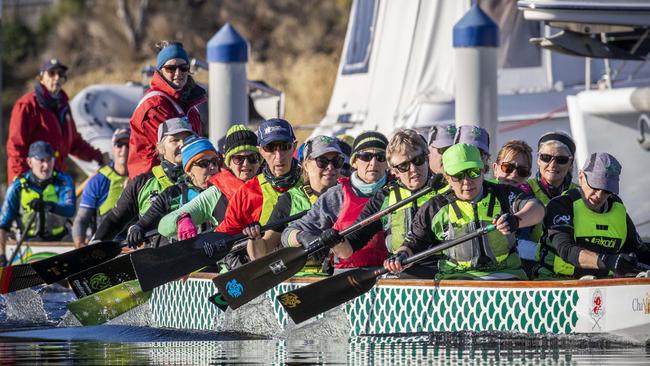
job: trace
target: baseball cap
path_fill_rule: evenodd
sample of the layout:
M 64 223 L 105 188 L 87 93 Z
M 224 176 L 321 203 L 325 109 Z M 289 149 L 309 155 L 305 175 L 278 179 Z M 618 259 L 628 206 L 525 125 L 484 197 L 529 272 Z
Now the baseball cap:
M 460 172 L 469 169 L 476 168 L 483 169 L 484 165 L 480 155 L 480 151 L 476 146 L 465 143 L 458 143 L 451 146 L 443 153 L 442 157 L 443 167 L 445 172 L 450 175 L 454 175 Z
M 54 69 L 58 68 L 63 70 L 66 71 L 68 70 L 68 67 L 66 66 L 57 59 L 55 57 L 44 62 L 41 66 L 39 70 L 40 73 L 45 72 Z
M 455 125 L 451 123 L 444 123 L 432 126 L 429 133 L 428 140 L 428 145 L 432 146 L 435 148 L 446 148 L 454 144 L 455 134 L 456 136 L 457 129 Z
M 470 144 L 475 146 L 484 153 L 489 154 L 489 146 L 490 144 L 488 131 L 483 128 L 475 125 L 462 125 L 457 128 L 455 139 L 455 143 L 463 143 Z
M 187 117 L 183 116 L 184 117 L 177 117 L 169 119 L 159 125 L 158 130 L 158 142 L 160 142 L 165 136 L 172 135 L 182 132 L 189 132 L 194 133 Z
M 293 143 L 295 140 L 295 135 L 291 125 L 287 120 L 275 118 L 263 121 L 260 125 L 258 132 L 258 146 L 265 146 L 273 142 L 286 142 Z
M 304 154 L 305 157 L 314 159 L 328 153 L 333 152 L 343 155 L 341 150 L 337 139 L 329 136 L 319 135 L 309 140 L 306 144 Z
M 583 171 L 586 177 L 588 185 L 593 188 L 604 190 L 617 194 L 619 193 L 619 183 L 622 167 L 618 160 L 613 156 L 607 153 L 592 153 L 586 162 Z
M 117 141 L 125 139 L 128 140 L 130 139 L 130 129 L 119 128 L 114 131 L 112 138 L 112 142 L 114 145 Z
M 40 141 L 33 142 L 29 147 L 28 153 L 28 157 L 36 158 L 40 160 L 49 158 L 54 157 L 55 153 L 51 145 L 44 141 L 38 140 Z

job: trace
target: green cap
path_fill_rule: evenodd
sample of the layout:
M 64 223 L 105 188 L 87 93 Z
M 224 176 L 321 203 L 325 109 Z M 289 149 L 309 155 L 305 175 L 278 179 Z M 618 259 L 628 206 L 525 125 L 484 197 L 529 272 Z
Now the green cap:
M 476 168 L 482 169 L 484 165 L 480 155 L 478 148 L 473 145 L 462 143 L 450 146 L 443 154 L 442 157 L 443 167 L 446 173 L 450 175 L 454 175 L 464 170 Z

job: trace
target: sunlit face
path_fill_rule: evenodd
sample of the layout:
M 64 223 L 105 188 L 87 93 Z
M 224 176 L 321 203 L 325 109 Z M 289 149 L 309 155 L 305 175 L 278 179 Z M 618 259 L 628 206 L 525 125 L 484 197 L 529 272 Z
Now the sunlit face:
M 169 135 L 162 139 L 162 141 L 158 143 L 158 150 L 159 154 L 163 156 L 164 159 L 177 165 L 180 165 L 182 162 L 182 158 L 180 152 L 182 146 L 183 140 L 187 137 L 191 135 L 191 132 L 184 131 L 173 135 Z
M 228 166 L 234 176 L 243 181 L 247 181 L 255 176 L 260 166 L 262 157 L 256 152 L 247 151 L 243 151 L 233 155 Z
M 215 153 L 214 155 L 204 157 L 192 163 L 192 165 L 187 173 L 191 180 L 193 185 L 199 188 L 203 189 L 207 188 L 208 184 L 208 179 L 213 175 L 217 173 L 219 169 L 218 159 Z
M 481 193 L 481 188 L 484 178 L 484 173 L 480 173 L 477 178 L 473 179 L 468 176 L 468 174 L 463 174 L 463 176 L 460 180 L 446 174 L 444 175 L 450 187 L 458 199 L 464 201 L 471 201 L 477 197 Z
M 54 167 L 55 160 L 54 157 L 44 158 L 46 159 L 40 159 L 33 157 L 28 157 L 27 160 L 28 165 L 31 170 L 33 175 L 38 179 L 42 181 L 48 179 L 52 176 Z
M 540 174 L 542 178 L 553 186 L 560 186 L 565 178 L 572 168 L 573 160 L 570 153 L 566 148 L 549 145 L 544 145 L 538 153 L 537 162 Z M 545 162 L 540 158 L 542 154 L 556 157 L 549 162 Z M 565 157 L 569 158 L 567 164 L 558 164 L 557 157 L 561 158 Z
M 369 149 L 362 150 L 355 154 L 352 165 L 356 170 L 357 176 L 366 183 L 374 183 L 380 180 L 384 175 L 388 166 L 385 156 L 385 151 L 371 148 Z M 383 159 L 377 158 L 376 154 L 383 155 Z M 365 161 L 366 157 L 370 157 L 371 155 L 372 157 L 369 161 Z
M 527 179 L 530 175 L 530 168 L 527 163 L 524 155 L 515 153 L 510 153 L 505 155 L 502 161 L 495 162 L 493 165 L 493 176 L 501 183 L 513 186 L 518 186 L 526 182 Z
M 307 173 L 309 179 L 309 183 L 312 188 L 318 192 L 321 192 L 337 184 L 337 180 L 339 176 L 340 167 L 338 168 L 334 165 L 342 166 L 342 159 L 338 153 L 334 152 L 330 152 L 315 158 L 308 158 L 304 161 L 303 166 Z
M 415 190 L 423 187 L 427 180 L 429 167 L 428 161 L 428 154 L 413 150 L 405 152 L 396 153 L 391 156 L 391 171 L 402 183 L 408 190 Z M 421 163 L 420 166 L 416 164 Z
M 40 82 L 45 86 L 49 93 L 54 95 L 58 93 L 67 79 L 67 74 L 65 70 L 61 68 L 55 68 L 41 73 L 41 78 Z
M 160 71 L 166 80 L 170 82 L 173 87 L 178 90 L 183 88 L 187 82 L 188 77 L 189 73 L 189 68 L 190 66 L 185 60 L 178 58 L 168 60 L 162 67 Z
M 127 164 L 128 155 L 129 151 L 129 139 L 122 139 L 115 142 L 112 147 L 112 154 L 114 162 L 119 165 L 123 166 Z
M 439 149 L 429 145 L 429 167 L 432 172 L 438 174 L 443 174 L 442 155 L 445 149 Z
M 267 164 L 270 170 L 274 176 L 282 176 L 288 174 L 291 169 L 291 165 L 293 157 L 293 153 L 296 147 L 296 143 L 278 142 L 272 142 L 263 147 L 258 147 L 258 151 Z
M 588 184 L 588 181 L 584 173 L 580 170 L 579 179 L 579 184 L 581 188 L 583 199 L 587 207 L 594 211 L 600 211 L 603 206 L 612 193 L 604 190 L 593 188 Z

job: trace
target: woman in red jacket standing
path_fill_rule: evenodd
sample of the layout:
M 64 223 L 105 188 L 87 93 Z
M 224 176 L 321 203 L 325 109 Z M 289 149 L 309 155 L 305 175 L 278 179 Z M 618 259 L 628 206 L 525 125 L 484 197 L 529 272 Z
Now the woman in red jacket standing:
M 171 118 L 186 116 L 190 122 L 192 130 L 203 136 L 201 117 L 198 106 L 208 101 L 205 90 L 195 83 L 189 72 L 190 68 L 189 59 L 187 54 L 181 43 L 163 41 L 158 44 L 161 49 L 157 57 L 157 63 L 150 88 L 140 101 L 130 120 L 131 134 L 129 147 L 128 170 L 130 179 L 140 174 L 150 171 L 153 166 L 159 164 L 158 154 L 156 149 L 158 125 Z
M 27 162 L 27 152 L 31 143 L 41 140 L 50 144 L 55 151 L 55 169 L 66 173 L 67 169 L 65 161 L 69 154 L 86 161 L 96 161 L 101 164 L 103 160 L 101 152 L 93 147 L 81 137 L 77 130 L 70 111 L 67 94 L 61 89 L 67 78 L 67 72 L 68 68 L 57 59 L 50 59 L 40 67 L 38 80 L 34 90 L 22 96 L 14 105 L 11 116 L 7 144 L 8 166 L 8 182 L 12 183 L 13 179 L 29 169 Z

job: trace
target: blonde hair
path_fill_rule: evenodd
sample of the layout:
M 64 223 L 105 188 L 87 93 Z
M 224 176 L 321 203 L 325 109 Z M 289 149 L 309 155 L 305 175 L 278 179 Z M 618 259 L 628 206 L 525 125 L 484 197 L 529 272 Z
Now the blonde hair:
M 406 153 L 410 151 L 414 151 L 418 154 L 424 154 L 428 153 L 428 147 L 425 139 L 416 131 L 412 129 L 398 129 L 391 138 L 387 147 L 387 159 L 389 166 L 393 167 L 391 160 L 394 155 L 402 153 Z
M 529 168 L 533 167 L 532 166 L 532 149 L 525 141 L 521 140 L 510 140 L 504 144 L 497 154 L 496 162 L 498 163 L 503 161 L 507 157 L 512 157 L 518 154 L 523 155 L 526 162 Z

